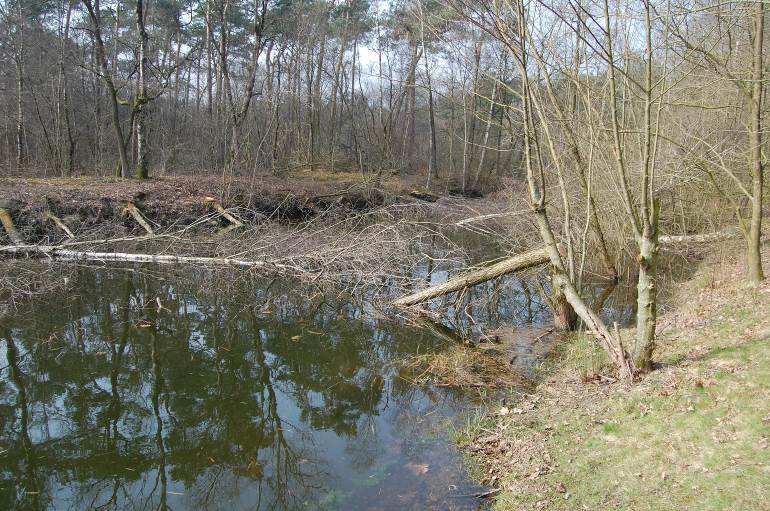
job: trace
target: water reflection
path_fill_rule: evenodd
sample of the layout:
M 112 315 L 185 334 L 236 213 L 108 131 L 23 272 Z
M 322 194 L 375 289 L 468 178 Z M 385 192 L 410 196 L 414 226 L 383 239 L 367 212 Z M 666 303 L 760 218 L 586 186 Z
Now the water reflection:
M 476 509 L 478 502 L 458 495 L 472 492 L 454 451 L 440 432 L 462 400 L 447 389 L 416 388 L 400 377 L 392 362 L 411 353 L 442 349 L 448 341 L 423 330 L 376 322 L 350 303 L 328 303 L 295 297 L 275 283 L 271 287 L 235 284 L 225 293 L 206 290 L 198 278 L 170 279 L 117 270 L 83 270 L 76 276 L 78 296 L 52 296 L 36 302 L 1 325 L 0 388 L 0 509 Z

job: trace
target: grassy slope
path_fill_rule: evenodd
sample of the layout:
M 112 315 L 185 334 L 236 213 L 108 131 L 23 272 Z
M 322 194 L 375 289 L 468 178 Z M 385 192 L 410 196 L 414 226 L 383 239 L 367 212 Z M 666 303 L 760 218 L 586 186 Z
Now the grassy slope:
M 716 272 L 709 267 L 679 290 L 675 309 L 661 318 L 660 344 L 656 357 L 662 366 L 633 387 L 598 382 L 582 383 L 579 376 L 587 365 L 601 359 L 590 342 L 580 338 L 568 347 L 557 372 L 515 410 L 473 423 L 463 440 L 476 452 L 477 474 L 503 488 L 495 508 L 501 510 L 538 509 L 700 509 L 762 510 L 770 507 L 770 283 L 755 289 L 742 283 L 737 265 Z

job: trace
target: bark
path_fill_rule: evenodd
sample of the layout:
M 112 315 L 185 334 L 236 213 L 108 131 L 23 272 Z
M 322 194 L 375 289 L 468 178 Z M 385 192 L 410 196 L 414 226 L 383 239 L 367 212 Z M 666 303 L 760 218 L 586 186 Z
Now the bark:
M 204 257 L 131 253 L 77 251 L 61 248 L 57 246 L 35 245 L 18 245 L 0 247 L 0 255 L 48 258 L 66 261 L 126 262 L 183 265 L 220 266 L 261 269 L 289 273 L 297 273 L 302 271 L 297 268 L 280 262 L 266 261 L 255 261 L 231 258 Z
M 765 2 L 761 0 L 755 2 L 755 21 L 752 75 L 751 122 L 750 134 L 751 162 L 751 213 L 747 243 L 747 261 L 749 280 L 754 283 L 758 283 L 764 280 L 761 255 L 762 204 L 763 180 L 762 141 L 762 116 L 763 74 L 763 40 L 765 8 Z
M 549 260 L 547 251 L 543 247 L 504 260 L 478 270 L 472 271 L 451 279 L 443 283 L 406 296 L 400 297 L 392 303 L 398 306 L 410 306 L 453 292 L 462 290 L 501 276 L 545 263 Z
M 655 345 L 655 337 L 657 314 L 655 277 L 658 245 L 657 240 L 657 225 L 653 225 L 650 231 L 644 232 L 639 244 L 639 252 L 638 259 L 639 273 L 637 281 L 637 310 L 636 339 L 633 356 L 636 370 L 647 371 L 652 368 L 652 355 Z
M 146 114 L 147 96 L 146 84 L 147 58 L 146 53 L 147 49 L 148 35 L 146 31 L 144 20 L 144 0 L 136 0 L 136 23 L 138 34 L 138 85 L 137 96 L 134 101 L 136 129 L 137 156 L 136 175 L 137 179 L 147 179 L 149 175 L 147 156 Z
M 94 9 L 94 5 L 91 0 L 83 0 L 89 15 L 92 24 L 93 38 L 96 49 L 96 55 L 102 74 L 102 79 L 108 91 L 110 100 L 112 125 L 116 138 L 119 156 L 119 162 L 120 166 L 119 173 L 120 177 L 126 177 L 128 170 L 128 158 L 125 145 L 123 131 L 120 122 L 119 102 L 117 89 L 113 80 L 113 74 L 108 65 L 105 48 L 101 31 L 101 23 L 99 13 Z

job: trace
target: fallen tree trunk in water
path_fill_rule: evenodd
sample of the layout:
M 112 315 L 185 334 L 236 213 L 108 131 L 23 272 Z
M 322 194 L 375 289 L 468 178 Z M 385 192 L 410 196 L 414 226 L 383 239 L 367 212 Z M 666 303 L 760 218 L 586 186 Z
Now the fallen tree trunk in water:
M 0 254 L 8 254 L 18 256 L 47 257 L 53 259 L 72 261 L 123 262 L 166 264 L 175 264 L 179 265 L 188 264 L 250 268 L 257 268 L 272 269 L 297 273 L 305 273 L 301 269 L 287 264 L 275 261 L 256 261 L 228 258 L 147 254 L 133 253 L 75 251 L 54 246 L 38 245 L 14 245 L 0 247 Z
M 441 284 L 429 287 L 421 291 L 399 298 L 391 303 L 398 306 L 410 306 L 453 292 L 458 291 L 501 276 L 545 263 L 549 261 L 548 251 L 544 248 L 539 248 L 504 260 L 484 268 L 466 273 L 457 277 L 448 280 Z

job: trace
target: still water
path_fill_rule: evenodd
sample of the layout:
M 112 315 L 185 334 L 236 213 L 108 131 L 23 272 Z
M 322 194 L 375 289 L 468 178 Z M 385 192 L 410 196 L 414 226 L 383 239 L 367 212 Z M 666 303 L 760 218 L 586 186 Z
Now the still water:
M 413 385 L 398 363 L 409 355 L 445 349 L 450 341 L 420 329 L 382 319 L 366 306 L 294 289 L 286 282 L 237 281 L 225 286 L 217 275 L 161 273 L 144 268 L 81 269 L 73 276 L 76 294 L 57 294 L 37 299 L 0 324 L 0 509 L 177 509 L 330 510 L 480 509 L 480 501 L 471 495 L 482 491 L 469 480 L 447 431 L 470 401 L 452 389 Z M 484 302 L 487 315 L 496 312 L 497 319 L 523 323 L 547 320 L 543 305 L 522 292 L 523 281 L 508 282 L 497 295 L 494 307 Z M 510 301 L 523 300 L 525 309 Z M 480 318 L 486 311 L 473 311 Z

